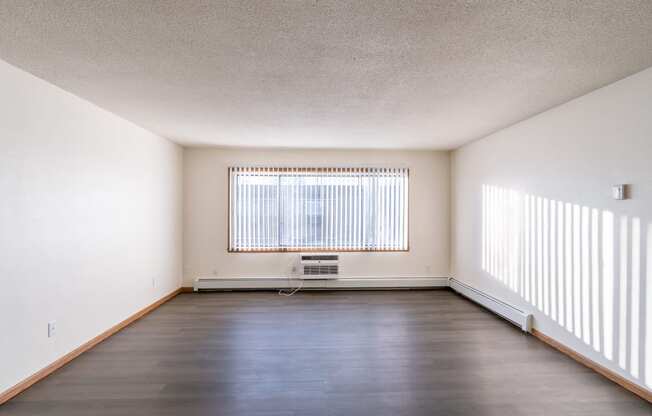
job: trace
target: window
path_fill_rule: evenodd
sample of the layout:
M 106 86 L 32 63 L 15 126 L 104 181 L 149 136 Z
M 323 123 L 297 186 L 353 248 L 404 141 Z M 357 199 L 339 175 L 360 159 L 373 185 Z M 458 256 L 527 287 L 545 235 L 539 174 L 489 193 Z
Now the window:
M 229 169 L 229 252 L 286 251 L 404 251 L 408 249 L 408 168 L 264 168 L 234 167 Z

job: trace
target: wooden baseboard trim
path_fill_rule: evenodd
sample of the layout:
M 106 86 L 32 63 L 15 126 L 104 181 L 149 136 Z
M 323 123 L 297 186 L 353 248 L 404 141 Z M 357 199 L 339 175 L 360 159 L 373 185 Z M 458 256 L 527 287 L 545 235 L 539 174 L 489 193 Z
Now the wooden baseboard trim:
M 194 288 L 192 287 L 181 287 L 180 289 L 180 293 L 189 293 L 194 292 Z
M 580 363 L 605 377 L 624 388 L 635 394 L 645 400 L 652 403 L 652 392 L 641 387 L 612 371 L 580 354 L 574 350 L 564 345 L 552 338 L 535 329 L 531 329 L 531 334 L 538 339 L 568 356 Z
M 0 392 L 0 405 L 6 402 L 56 371 L 58 369 L 64 366 L 82 354 L 134 322 L 146 315 L 173 298 L 183 291 L 179 288 L 150 305 L 142 309 L 123 321 L 117 324 L 65 355 L 55 361 L 4 392 Z

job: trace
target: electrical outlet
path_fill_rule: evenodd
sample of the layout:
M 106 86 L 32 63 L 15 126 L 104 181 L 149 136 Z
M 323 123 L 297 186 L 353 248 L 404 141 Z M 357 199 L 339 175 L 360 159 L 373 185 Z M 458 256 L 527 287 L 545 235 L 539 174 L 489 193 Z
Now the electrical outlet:
M 52 321 L 48 323 L 48 338 L 51 338 L 55 336 L 56 334 L 57 326 L 56 321 Z
M 153 277 L 152 280 L 152 288 L 156 288 L 157 284 L 156 278 Z

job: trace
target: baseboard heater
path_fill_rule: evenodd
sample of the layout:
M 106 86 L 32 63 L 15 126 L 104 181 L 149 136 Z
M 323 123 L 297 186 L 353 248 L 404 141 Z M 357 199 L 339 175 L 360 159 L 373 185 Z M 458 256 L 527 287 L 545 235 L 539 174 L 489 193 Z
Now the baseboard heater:
M 532 315 L 453 278 L 433 277 L 345 277 L 304 280 L 298 277 L 293 278 L 283 277 L 221 277 L 209 276 L 196 278 L 193 287 L 194 291 L 237 290 L 268 290 L 291 289 L 300 286 L 304 289 L 414 289 L 441 288 L 450 288 L 465 297 L 481 305 L 527 332 L 531 332 Z
M 531 327 L 532 315 L 476 289 L 453 278 L 449 278 L 449 287 L 461 295 L 481 305 L 512 323 L 526 332 L 531 332 Z
M 303 280 L 299 278 L 277 277 L 209 277 L 198 277 L 193 284 L 194 291 L 211 290 L 252 290 L 291 289 L 300 286 L 304 289 L 389 289 L 393 288 L 402 289 L 448 288 L 448 278 L 442 277 L 346 277 L 340 276 L 336 279 L 331 278 Z

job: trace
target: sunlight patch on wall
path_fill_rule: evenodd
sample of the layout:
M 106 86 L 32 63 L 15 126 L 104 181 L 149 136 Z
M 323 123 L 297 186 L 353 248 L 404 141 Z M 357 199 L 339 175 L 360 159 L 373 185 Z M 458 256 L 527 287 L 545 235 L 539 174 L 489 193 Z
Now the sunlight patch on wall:
M 619 322 L 619 364 L 621 368 L 626 369 L 627 365 L 627 320 L 628 310 L 627 311 L 628 290 L 628 221 L 627 217 L 622 216 L 620 219 L 620 282 L 619 291 L 620 295 Z
M 652 238 L 652 224 L 643 225 L 640 218 L 615 215 L 609 211 L 551 199 L 494 186 L 484 185 L 482 189 L 482 269 L 546 316 L 607 359 L 612 361 L 636 379 L 642 379 L 647 386 L 652 385 L 652 260 L 652 249 L 648 243 Z

